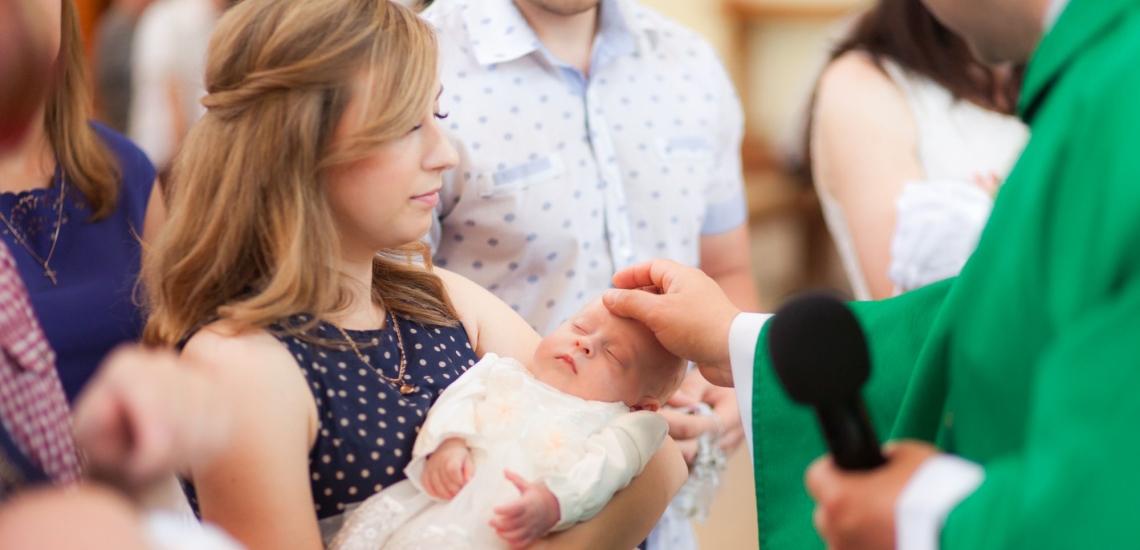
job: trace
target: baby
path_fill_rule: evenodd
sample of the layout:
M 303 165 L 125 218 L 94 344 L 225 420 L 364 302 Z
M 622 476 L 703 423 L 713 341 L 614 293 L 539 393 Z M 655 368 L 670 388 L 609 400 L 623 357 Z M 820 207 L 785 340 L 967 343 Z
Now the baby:
M 412 461 L 406 469 L 407 479 L 367 499 L 348 519 L 329 547 L 333 550 L 358 550 L 432 548 L 477 549 L 522 548 L 550 532 L 565 529 L 596 515 L 616 492 L 627 485 L 659 448 L 668 430 L 666 421 L 654 412 L 680 387 L 686 363 L 664 349 L 644 324 L 612 315 L 597 298 L 541 341 L 532 359 L 525 364 L 489 353 L 445 390 L 432 407 L 415 442 Z

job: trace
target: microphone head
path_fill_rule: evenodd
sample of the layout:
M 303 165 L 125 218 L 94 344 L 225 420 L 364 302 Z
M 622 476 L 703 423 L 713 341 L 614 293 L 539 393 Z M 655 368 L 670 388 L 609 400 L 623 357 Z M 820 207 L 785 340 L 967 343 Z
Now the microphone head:
M 870 372 L 870 361 L 864 333 L 853 313 L 843 302 L 827 294 L 815 292 L 799 296 L 781 307 L 771 320 L 767 336 L 770 356 L 777 375 L 786 391 L 794 401 L 805 404 L 818 404 L 838 401 L 858 395 Z

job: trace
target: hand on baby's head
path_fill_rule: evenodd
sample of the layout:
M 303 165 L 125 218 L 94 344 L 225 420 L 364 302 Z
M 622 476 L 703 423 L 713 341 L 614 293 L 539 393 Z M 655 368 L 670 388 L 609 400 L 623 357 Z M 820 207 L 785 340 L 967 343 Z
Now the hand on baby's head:
M 677 388 L 684 373 L 684 361 L 669 353 L 646 326 L 637 321 L 612 315 L 599 299 L 595 299 L 540 342 L 530 368 L 537 379 L 566 393 L 590 400 L 624 403 L 633 410 L 657 410 Z

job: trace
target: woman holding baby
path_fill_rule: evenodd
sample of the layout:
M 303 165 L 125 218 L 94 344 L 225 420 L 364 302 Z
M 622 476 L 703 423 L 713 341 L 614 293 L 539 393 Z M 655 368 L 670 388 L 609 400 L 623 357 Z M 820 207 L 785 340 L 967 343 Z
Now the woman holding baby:
M 429 228 L 442 172 L 455 164 L 457 155 L 438 127 L 436 57 L 433 31 L 410 12 L 394 3 L 369 0 L 245 0 L 222 17 L 212 41 L 207 64 L 207 113 L 191 132 L 172 171 L 170 223 L 143 269 L 152 308 L 144 337 L 152 344 L 184 344 L 183 352 L 210 366 L 236 412 L 239 438 L 212 466 L 190 472 L 191 493 L 203 517 L 225 528 L 250 548 L 321 548 L 339 526 L 345 513 L 372 495 L 402 480 L 428 409 L 449 385 L 491 351 L 506 357 L 533 358 L 540 339 L 510 308 L 470 281 L 432 266 L 419 240 Z M 539 542 L 553 548 L 631 548 L 647 534 L 685 478 L 685 467 L 668 439 L 637 478 L 590 521 Z

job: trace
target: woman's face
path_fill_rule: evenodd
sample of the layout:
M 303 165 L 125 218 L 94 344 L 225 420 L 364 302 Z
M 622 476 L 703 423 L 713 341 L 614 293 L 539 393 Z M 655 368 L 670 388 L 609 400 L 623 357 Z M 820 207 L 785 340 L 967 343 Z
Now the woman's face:
M 421 239 L 431 227 L 433 210 L 438 203 L 442 172 L 456 166 L 459 157 L 437 123 L 438 106 L 437 102 L 424 112 L 417 126 L 407 128 L 405 135 L 379 147 L 367 157 L 331 170 L 326 189 L 344 253 L 369 257 L 381 249 L 401 246 Z M 365 103 L 360 92 L 350 102 L 338 129 L 336 140 L 340 142 L 356 134 L 360 126 Z M 357 90 L 367 89 L 362 83 Z

